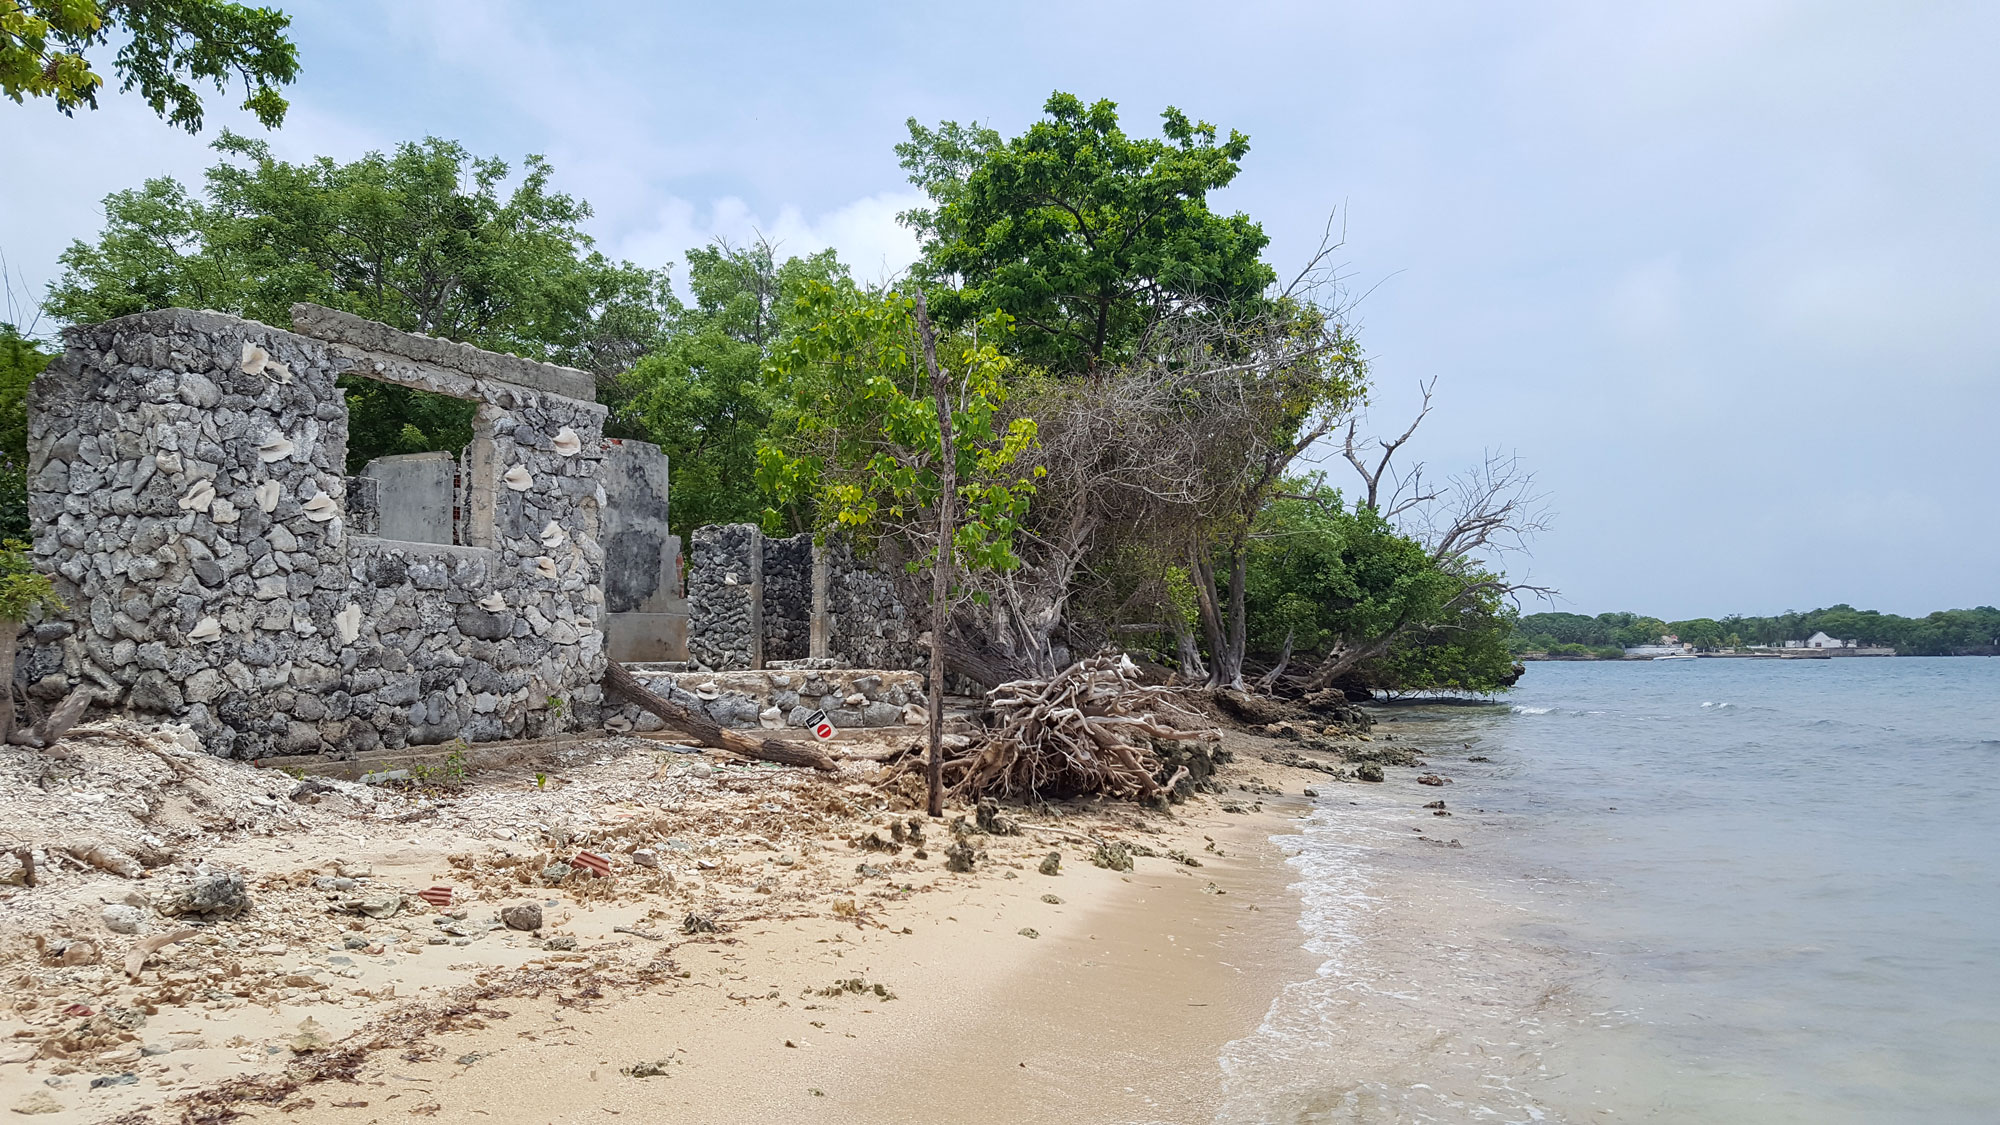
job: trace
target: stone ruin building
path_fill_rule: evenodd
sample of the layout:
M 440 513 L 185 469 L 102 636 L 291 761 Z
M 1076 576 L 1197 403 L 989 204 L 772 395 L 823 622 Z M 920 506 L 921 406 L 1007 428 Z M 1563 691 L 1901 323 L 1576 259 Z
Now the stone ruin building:
M 38 377 L 29 396 L 29 502 L 36 561 L 71 608 L 25 628 L 15 682 L 38 709 L 81 687 L 107 707 L 188 723 L 213 754 L 243 758 L 314 754 L 345 756 L 440 743 L 534 737 L 566 729 L 657 729 L 656 717 L 605 700 L 600 685 L 607 659 L 629 662 L 658 692 L 731 726 L 799 726 L 815 706 L 849 727 L 912 721 L 921 686 L 919 642 L 888 581 L 839 545 L 815 547 L 808 536 L 768 540 L 749 524 L 697 530 L 684 600 L 679 542 L 668 530 L 668 464 L 655 446 L 606 438 L 589 374 L 404 332 L 315 305 L 294 305 L 292 332 L 220 313 L 168 309 L 69 330 L 67 352 Z M 464 451 L 378 458 L 350 478 L 343 375 L 402 385 L 476 403 L 473 439 Z

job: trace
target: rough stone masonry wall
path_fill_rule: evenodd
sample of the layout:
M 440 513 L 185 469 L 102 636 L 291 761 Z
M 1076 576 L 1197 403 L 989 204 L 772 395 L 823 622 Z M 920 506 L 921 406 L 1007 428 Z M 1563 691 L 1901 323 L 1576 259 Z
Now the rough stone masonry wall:
M 36 380 L 29 397 L 29 494 L 37 560 L 72 607 L 68 620 L 43 622 L 28 657 L 38 698 L 88 684 L 105 704 L 188 721 L 213 753 L 244 758 L 283 753 L 347 753 L 462 737 L 478 741 L 535 733 L 565 722 L 594 723 L 601 712 L 603 556 L 596 539 L 602 496 L 597 480 L 603 407 L 550 388 L 589 394 L 587 375 L 400 333 L 321 308 L 297 306 L 293 321 L 321 339 L 219 314 L 164 309 L 69 331 L 67 352 Z M 346 524 L 347 412 L 334 379 L 348 373 L 416 387 L 478 402 L 474 464 L 483 543 L 465 548 L 357 536 Z
M 754 524 L 734 524 L 699 527 L 690 534 L 687 592 L 689 611 L 689 659 L 700 667 L 716 671 L 750 669 L 761 663 L 758 619 L 762 609 L 757 596 L 762 559 L 762 536 Z
M 927 698 L 921 673 L 856 669 L 783 668 L 758 671 L 704 672 L 663 672 L 639 664 L 632 669 L 636 678 L 656 693 L 693 712 L 706 715 L 722 726 L 744 729 L 804 728 L 814 709 L 823 709 L 839 730 L 922 724 Z M 664 729 L 658 717 L 629 704 L 605 713 L 610 729 L 649 732 Z
M 762 620 L 765 662 L 800 660 L 809 657 L 813 593 L 813 546 L 811 533 L 802 533 L 788 538 L 764 540 L 762 567 Z
M 687 585 L 690 617 L 689 652 L 696 665 L 714 671 L 749 669 L 759 664 L 752 637 L 762 641 L 761 663 L 803 659 L 808 655 L 812 614 L 813 550 L 810 535 L 765 541 L 753 524 L 702 526 L 693 532 Z M 827 628 L 831 655 L 853 668 L 922 670 L 928 668 L 927 634 L 903 607 L 891 576 L 869 560 L 858 557 L 844 537 L 834 536 L 828 548 Z
M 910 615 L 898 596 L 891 575 L 857 555 L 848 539 L 834 535 L 826 548 L 829 552 L 827 604 L 829 648 L 853 667 L 924 670 L 928 668 L 928 631 Z

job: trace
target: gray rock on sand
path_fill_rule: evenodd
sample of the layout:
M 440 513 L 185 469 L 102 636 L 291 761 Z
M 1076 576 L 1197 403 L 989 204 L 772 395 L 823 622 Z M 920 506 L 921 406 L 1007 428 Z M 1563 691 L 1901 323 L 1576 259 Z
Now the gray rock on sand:
M 104 927 L 115 934 L 138 934 L 143 924 L 144 914 L 134 906 L 122 904 L 112 904 L 104 907 L 101 916 Z
M 543 921 L 541 907 L 533 903 L 524 903 L 505 907 L 501 913 L 501 920 L 510 929 L 522 931 L 531 931 L 541 929 Z
M 198 872 L 189 883 L 175 889 L 160 907 L 162 913 L 175 916 L 192 916 L 209 920 L 230 918 L 240 914 L 248 905 L 246 885 L 242 875 L 234 872 Z

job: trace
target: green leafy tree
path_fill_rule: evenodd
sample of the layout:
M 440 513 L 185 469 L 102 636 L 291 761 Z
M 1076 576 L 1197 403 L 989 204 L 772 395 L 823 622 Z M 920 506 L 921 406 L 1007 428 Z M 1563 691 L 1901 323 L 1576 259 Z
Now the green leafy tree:
M 29 534 L 26 493 L 26 430 L 25 399 L 33 380 L 54 357 L 20 334 L 13 324 L 0 323 L 0 538 L 25 539 Z
M 106 227 L 95 243 L 75 242 L 62 256 L 64 271 L 46 301 L 47 312 L 68 323 L 88 323 L 164 306 L 212 308 L 273 324 L 287 324 L 292 303 L 310 301 L 415 331 L 535 359 L 587 367 L 604 384 L 657 342 L 668 295 L 665 275 L 605 259 L 582 229 L 589 205 L 550 187 L 553 168 L 531 155 L 508 193 L 509 165 L 473 156 L 457 143 L 433 138 L 344 164 L 325 158 L 298 164 L 277 160 L 265 143 L 226 133 L 213 146 L 226 157 L 208 171 L 202 197 L 166 177 L 106 198 Z M 383 454 L 459 449 L 470 437 L 472 404 L 357 378 L 348 382 L 351 470 Z
M 671 301 L 655 348 L 620 379 L 624 397 L 616 415 L 623 435 L 657 443 L 668 456 L 673 478 L 672 528 L 684 537 L 697 525 L 762 520 L 768 504 L 758 485 L 758 448 L 772 426 L 775 389 L 764 386 L 763 365 L 798 330 L 800 297 L 809 283 L 829 285 L 846 280 L 847 272 L 831 251 L 779 262 L 773 246 L 763 240 L 742 249 L 719 244 L 687 252 L 690 304 Z M 780 511 L 778 522 L 801 530 L 809 520 L 809 512 L 793 504 Z
M 1364 666 L 1362 674 L 1373 688 L 1393 695 L 1423 692 L 1464 692 L 1486 694 L 1507 690 L 1519 679 L 1520 670 L 1507 646 L 1516 614 L 1503 598 L 1487 593 L 1459 604 L 1446 627 L 1421 635 L 1405 635 L 1387 654 Z
M 930 571 L 928 813 L 943 816 L 943 700 L 947 629 L 958 576 L 967 569 L 1006 570 L 1020 565 L 1011 548 L 1034 486 L 1013 468 L 1036 438 L 1032 420 L 1001 416 L 1011 361 L 994 346 L 1009 328 L 1005 314 L 995 313 L 971 330 L 938 336 L 921 295 L 862 292 L 851 285 L 808 284 L 799 306 L 809 325 L 773 362 L 774 376 L 791 391 L 789 441 L 764 446 L 764 480 L 778 498 L 810 488 L 821 520 L 900 556 L 909 574 Z
M 1712 650 L 1722 647 L 1725 637 L 1724 627 L 1718 622 L 1708 618 L 1698 618 L 1670 623 L 1664 631 L 1679 637 L 1682 643 L 1692 645 L 1699 650 Z
M 1250 555 L 1248 608 L 1257 647 L 1266 654 L 1290 646 L 1313 657 L 1333 651 L 1364 651 L 1342 684 L 1396 692 L 1432 690 L 1495 691 L 1512 683 L 1512 658 L 1506 644 L 1516 625 L 1503 585 L 1487 576 L 1463 574 L 1364 504 L 1348 506 L 1338 492 L 1315 481 L 1292 480 L 1287 491 L 1259 512 Z
M 1610 630 L 1610 642 L 1625 648 L 1661 644 L 1663 636 L 1674 633 L 1672 628 L 1657 618 L 1629 615 L 1630 620 Z
M 913 296 L 894 291 L 869 292 L 844 282 L 805 282 L 798 309 L 803 328 L 770 361 L 770 379 L 785 395 L 779 407 L 778 435 L 760 448 L 760 482 L 776 504 L 814 511 L 820 528 L 839 529 L 888 549 L 912 573 L 928 566 L 940 550 L 934 524 L 945 481 L 940 414 L 930 390 Z M 959 513 L 951 540 L 953 554 L 964 567 L 1002 569 L 1016 565 L 1012 541 L 1035 489 L 1031 480 L 1010 470 L 1035 440 L 1035 423 L 1027 418 L 1006 419 L 1001 411 L 1015 362 L 996 346 L 1009 329 L 1005 314 L 995 314 L 971 329 L 947 334 L 935 344 L 936 361 L 953 388 L 949 413 L 955 445 L 952 476 Z
M 1218 215 L 1208 207 L 1207 194 L 1231 184 L 1250 145 L 1239 131 L 1220 139 L 1217 129 L 1169 107 L 1162 115 L 1162 139 L 1133 138 L 1120 127 L 1115 104 L 1057 92 L 1044 105 L 1044 117 L 1019 137 L 1004 140 L 992 128 L 946 122 L 934 129 L 909 121 L 910 139 L 896 148 L 911 181 L 927 193 L 932 204 L 902 216 L 922 238 L 923 256 L 916 269 L 941 323 L 963 327 L 998 309 L 1012 315 L 1018 328 L 1012 347 L 1024 361 L 1060 374 L 1083 372 L 1130 358 L 1146 333 L 1162 316 L 1194 307 L 1239 311 L 1258 302 L 1276 277 L 1260 256 L 1269 239 L 1247 215 Z
M 278 89 L 295 81 L 299 67 L 295 46 L 285 34 L 291 18 L 276 9 L 212 0 L 0 0 L 0 91 L 19 104 L 30 98 L 48 98 L 67 116 L 83 105 L 96 110 L 98 91 L 106 83 L 86 54 L 119 36 L 124 39 L 111 64 L 124 93 L 135 89 L 156 114 L 175 126 L 199 134 L 205 110 L 196 84 L 209 83 L 219 92 L 227 90 L 232 78 L 240 81 L 247 95 L 242 107 L 270 129 L 282 125 L 289 105 Z
M 6 685 L 6 693 L 0 699 L 0 746 L 5 744 L 14 724 L 14 710 L 12 690 L 19 624 L 41 610 L 63 610 L 67 607 L 56 593 L 48 576 L 35 570 L 26 543 L 11 538 L 0 542 L 0 685 Z

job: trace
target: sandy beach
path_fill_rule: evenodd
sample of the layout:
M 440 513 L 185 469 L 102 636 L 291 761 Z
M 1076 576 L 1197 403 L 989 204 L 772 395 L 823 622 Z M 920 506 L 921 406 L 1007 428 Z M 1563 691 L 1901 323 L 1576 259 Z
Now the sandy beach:
M 236 763 L 187 761 L 212 813 L 250 795 L 236 831 L 204 833 L 181 862 L 246 872 L 251 909 L 155 953 L 134 983 L 117 970 L 129 941 L 102 933 L 95 913 L 129 893 L 133 881 L 67 872 L 33 892 L 7 887 L 5 950 L 16 993 L 0 1022 L 0 1104 L 55 1122 L 484 1120 L 925 1121 L 993 1115 L 1011 1121 L 1208 1121 L 1223 1098 L 1222 1047 L 1253 1032 L 1287 981 L 1310 975 L 1316 962 L 1300 948 L 1292 873 L 1271 837 L 1290 831 L 1325 775 L 1258 760 L 1297 745 L 1231 731 L 1236 760 L 1216 778 L 1226 789 L 1156 813 L 1117 803 L 1003 810 L 1019 834 L 967 833 L 981 856 L 969 874 L 945 870 L 947 824 L 888 809 L 867 785 L 674 753 L 635 738 L 575 744 L 562 762 L 482 772 L 438 806 L 388 793 L 363 810 L 338 793 L 307 806 L 265 808 L 259 785 L 281 798 L 294 781 Z M 535 883 L 548 859 L 588 845 L 613 858 L 613 878 Z M 99 962 L 51 966 L 49 942 L 88 933 Z M 542 927 L 519 932 L 490 921 L 506 905 L 539 904 Z M 399 889 L 401 906 L 383 919 L 353 909 L 371 887 Z M 1130 849 L 1130 871 L 1092 864 L 1100 842 Z M 431 912 L 413 891 L 451 884 L 453 906 Z M 923 823 L 927 850 L 890 839 L 913 820 Z

